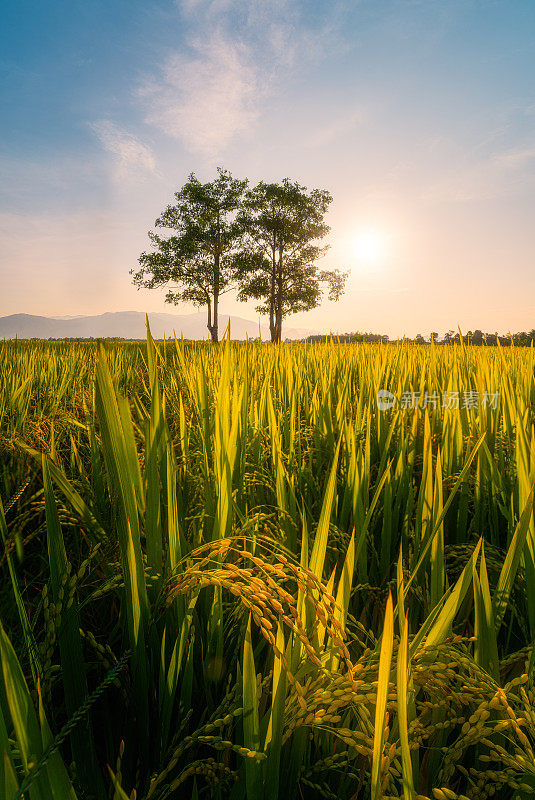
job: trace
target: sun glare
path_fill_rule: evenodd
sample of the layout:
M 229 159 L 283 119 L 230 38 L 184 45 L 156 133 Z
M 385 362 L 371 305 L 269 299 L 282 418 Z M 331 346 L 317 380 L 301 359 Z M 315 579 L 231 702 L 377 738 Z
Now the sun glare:
M 386 241 L 385 236 L 378 232 L 374 231 L 364 231 L 358 234 L 354 242 L 354 249 L 359 260 L 364 261 L 371 264 L 375 264 L 381 261 L 384 257 L 386 253 Z

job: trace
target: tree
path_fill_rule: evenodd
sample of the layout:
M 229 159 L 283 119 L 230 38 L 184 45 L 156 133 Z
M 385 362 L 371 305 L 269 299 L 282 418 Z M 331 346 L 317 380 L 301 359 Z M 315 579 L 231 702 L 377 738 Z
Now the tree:
M 314 189 L 310 191 L 286 178 L 280 184 L 260 182 L 257 186 L 246 192 L 239 220 L 247 234 L 247 249 L 238 257 L 239 299 L 245 301 L 251 298 L 262 301 L 256 310 L 269 316 L 269 324 L 272 342 L 281 341 L 283 319 L 288 315 L 318 307 L 322 294 L 319 283 L 327 283 L 329 290 L 329 299 L 337 301 L 343 291 L 347 275 L 339 270 L 319 271 L 315 261 L 328 249 L 317 244 L 330 230 L 323 219 L 332 199 L 327 191 Z
M 175 194 L 176 204 L 168 206 L 155 223 L 156 227 L 176 232 L 165 237 L 151 231 L 149 235 L 153 248 L 151 252 L 143 252 L 139 259 L 140 269 L 136 272 L 132 269 L 133 281 L 138 287 L 153 288 L 170 285 L 165 299 L 169 304 L 183 301 L 207 307 L 207 326 L 213 342 L 218 342 L 218 309 L 220 296 L 232 288 L 235 274 L 235 262 L 243 234 L 242 224 L 237 217 L 248 181 L 234 179 L 228 171 L 218 168 L 218 177 L 209 183 L 201 183 L 193 172 L 180 191 Z

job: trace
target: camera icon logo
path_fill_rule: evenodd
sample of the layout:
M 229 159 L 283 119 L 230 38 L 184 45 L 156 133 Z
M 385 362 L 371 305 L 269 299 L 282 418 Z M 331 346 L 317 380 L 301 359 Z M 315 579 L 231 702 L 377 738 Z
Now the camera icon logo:
M 377 393 L 377 406 L 380 411 L 385 411 L 392 408 L 396 405 L 397 401 L 397 397 L 393 393 L 388 390 L 384 389 L 380 389 Z

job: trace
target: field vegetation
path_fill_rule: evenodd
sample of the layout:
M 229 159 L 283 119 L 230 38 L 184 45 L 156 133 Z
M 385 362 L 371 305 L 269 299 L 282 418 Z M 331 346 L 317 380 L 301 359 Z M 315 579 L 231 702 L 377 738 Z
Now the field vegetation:
M 433 798 L 528 798 L 535 792 L 535 653 L 535 528 L 533 519 L 535 367 L 534 348 L 475 347 L 461 341 L 440 347 L 405 344 L 219 344 L 153 343 L 149 332 L 146 343 L 0 342 L 0 617 L 0 797 L 21 800 L 215 798 L 222 800 Z M 378 390 L 421 395 L 416 406 L 378 410 L 376 398 Z M 477 393 L 478 403 L 442 404 L 443 393 Z M 499 396 L 496 408 L 482 399 Z

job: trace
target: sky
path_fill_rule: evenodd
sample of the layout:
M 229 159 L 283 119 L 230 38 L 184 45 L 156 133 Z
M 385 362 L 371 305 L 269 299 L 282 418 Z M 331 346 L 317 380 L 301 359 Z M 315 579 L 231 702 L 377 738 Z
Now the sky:
M 219 165 L 253 182 L 289 177 L 307 187 L 328 189 L 334 197 L 326 219 L 331 227 L 321 268 L 338 267 L 350 271 L 345 294 L 337 304 L 325 300 L 317 310 L 287 318 L 288 326 L 328 332 L 371 331 L 397 336 L 462 329 L 506 332 L 535 329 L 535 1 L 527 0 L 153 0 L 149 3 L 136 0 L 3 0 L 0 49 L 0 314 L 79 315 L 125 310 L 195 312 L 191 305 L 167 306 L 163 290 L 137 290 L 128 274 L 149 244 L 147 233 L 191 172 L 210 181 Z M 243 304 L 226 295 L 221 311 L 257 320 L 254 303 Z

